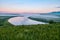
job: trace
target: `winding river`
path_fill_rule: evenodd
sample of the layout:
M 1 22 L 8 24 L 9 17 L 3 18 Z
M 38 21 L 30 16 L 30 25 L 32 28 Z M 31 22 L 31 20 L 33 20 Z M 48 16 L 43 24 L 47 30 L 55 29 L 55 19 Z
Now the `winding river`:
M 27 17 L 14 17 L 9 19 L 8 18 L 8 22 L 14 25 L 30 25 L 41 24 L 45 24 L 47 23 L 37 21 L 30 19 Z

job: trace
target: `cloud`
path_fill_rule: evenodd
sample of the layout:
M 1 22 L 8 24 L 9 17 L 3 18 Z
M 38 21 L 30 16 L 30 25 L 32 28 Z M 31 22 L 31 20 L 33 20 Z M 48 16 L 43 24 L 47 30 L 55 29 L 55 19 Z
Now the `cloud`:
M 60 6 L 58 7 L 55 8 L 60 8 Z

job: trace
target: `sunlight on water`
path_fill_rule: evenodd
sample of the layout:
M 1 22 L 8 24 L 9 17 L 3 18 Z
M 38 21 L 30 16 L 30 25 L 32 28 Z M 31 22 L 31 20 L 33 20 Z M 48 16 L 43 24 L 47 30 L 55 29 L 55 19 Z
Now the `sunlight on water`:
M 35 21 L 27 18 L 28 17 L 13 17 L 15 18 L 11 18 L 7 21 L 10 23 L 14 25 L 28 25 L 39 24 L 45 24 L 47 23 Z

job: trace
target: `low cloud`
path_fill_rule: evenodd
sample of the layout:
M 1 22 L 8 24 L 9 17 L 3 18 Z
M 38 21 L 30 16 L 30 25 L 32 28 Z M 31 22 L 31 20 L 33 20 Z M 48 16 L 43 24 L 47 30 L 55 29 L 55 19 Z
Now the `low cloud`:
M 58 7 L 55 8 L 60 8 L 60 6 Z

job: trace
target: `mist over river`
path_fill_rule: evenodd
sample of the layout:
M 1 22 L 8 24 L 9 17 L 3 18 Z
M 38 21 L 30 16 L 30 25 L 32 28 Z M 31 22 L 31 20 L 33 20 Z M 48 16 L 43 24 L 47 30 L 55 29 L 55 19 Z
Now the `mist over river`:
M 48 24 L 49 22 L 49 21 L 53 20 L 55 22 L 60 22 L 60 10 L 59 12 L 55 12 L 47 13 L 20 13 L 22 14 L 13 13 L 15 14 L 11 13 L 0 13 L 0 19 L 5 20 L 3 19 L 9 20 L 7 21 L 13 25 L 30 25 L 43 24 Z
M 46 24 L 46 23 L 33 20 L 26 17 L 14 17 L 12 18 L 11 18 L 7 21 L 10 23 L 14 25 L 29 25 L 40 24 Z

